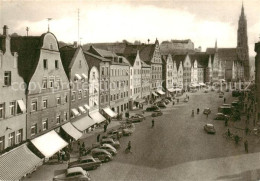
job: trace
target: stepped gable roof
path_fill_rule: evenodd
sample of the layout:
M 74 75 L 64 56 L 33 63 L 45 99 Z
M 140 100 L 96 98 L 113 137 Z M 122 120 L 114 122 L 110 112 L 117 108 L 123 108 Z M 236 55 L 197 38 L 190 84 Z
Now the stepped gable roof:
M 175 54 L 177 55 L 181 54 L 185 54 L 189 53 L 190 54 L 195 53 L 195 50 L 187 49 L 172 49 L 168 48 L 170 49 L 162 48 L 160 46 L 160 51 L 162 55 L 166 55 L 170 54 L 174 55 Z
M 237 61 L 239 59 L 238 56 L 237 52 L 237 48 L 218 48 L 217 51 L 218 51 L 218 55 L 219 59 L 230 61 Z M 207 48 L 206 53 L 209 54 L 214 54 L 216 53 L 215 48 Z
M 207 54 L 203 52 L 204 53 L 199 53 L 191 54 L 190 57 L 193 64 L 195 60 L 197 60 L 198 66 L 198 68 L 206 68 L 208 66 L 209 56 L 211 56 Z
M 174 55 L 173 57 L 173 61 L 177 62 L 176 63 L 177 68 L 178 70 L 181 60 L 183 63 L 185 59 L 187 55 L 188 54 L 182 54 L 180 55 Z
M 40 50 L 43 44 L 43 42 L 44 36 L 48 33 L 45 33 L 40 36 L 25 36 L 11 37 L 10 45 L 11 47 L 11 52 L 17 52 L 18 54 L 18 71 L 19 75 L 23 77 L 24 81 L 28 84 L 33 74 L 34 73 L 38 63 L 40 54 Z
M 104 58 L 109 57 L 115 57 L 118 55 L 114 53 L 115 52 L 110 51 L 97 48 L 93 46 L 90 46 L 89 52 L 91 52 L 92 49 L 95 53 L 96 54 L 97 54 L 102 57 Z
M 124 55 L 135 54 L 136 54 L 139 49 L 139 53 L 140 59 L 142 59 L 144 62 L 149 63 L 150 63 L 152 58 L 153 58 L 153 55 L 155 50 L 156 44 L 144 44 L 140 45 L 127 45 L 124 52 Z
M 65 46 L 61 48 L 60 49 L 60 54 L 63 66 L 65 71 L 67 75 L 68 77 L 69 75 L 69 73 L 71 68 L 73 64 L 72 60 L 77 50 L 77 47 L 69 46 Z

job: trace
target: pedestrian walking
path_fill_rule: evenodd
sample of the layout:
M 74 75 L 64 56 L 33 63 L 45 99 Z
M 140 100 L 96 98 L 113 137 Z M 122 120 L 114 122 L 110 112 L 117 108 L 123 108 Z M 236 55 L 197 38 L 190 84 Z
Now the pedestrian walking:
M 85 148 L 85 143 L 83 142 L 81 146 L 83 148 Z
M 152 119 L 152 129 L 154 126 L 154 119 Z
M 97 142 L 99 142 L 100 138 L 100 134 L 98 134 L 97 137 Z
M 250 128 L 246 127 L 245 130 L 246 135 L 248 135 L 249 129 Z
M 224 103 L 226 103 L 226 98 L 224 96 Z
M 60 150 L 59 152 L 58 150 L 57 155 L 58 162 L 60 162 Z
M 65 162 L 65 153 L 63 150 L 61 152 L 62 164 L 64 160 Z
M 81 145 L 79 140 L 78 139 L 77 144 L 78 149 L 79 149 Z
M 192 110 L 192 116 L 194 116 L 194 110 Z
M 189 101 L 189 97 L 188 95 L 188 99 Z
M 104 124 L 104 134 L 106 132 L 107 128 L 107 124 Z
M 225 119 L 225 125 L 227 128 L 228 124 L 228 119 Z
M 228 131 L 228 137 L 232 136 L 231 135 L 229 128 Z
M 245 151 L 247 154 L 248 152 L 248 144 L 247 139 L 244 143 Z
M 200 110 L 201 109 L 197 108 L 197 114 L 199 114 Z

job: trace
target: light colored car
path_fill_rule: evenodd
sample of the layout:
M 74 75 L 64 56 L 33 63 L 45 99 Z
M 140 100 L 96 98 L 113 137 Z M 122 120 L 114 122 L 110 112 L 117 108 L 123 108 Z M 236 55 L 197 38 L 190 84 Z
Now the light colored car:
M 207 133 L 211 134 L 215 134 L 216 132 L 216 131 L 213 124 L 206 124 L 205 126 L 204 124 L 204 129 Z
M 109 144 L 113 146 L 114 148 L 119 149 L 120 148 L 120 144 L 119 141 L 116 141 L 111 138 L 104 138 L 106 139 L 102 139 L 101 143 L 104 144 Z
M 222 113 L 218 113 L 216 114 L 214 119 L 217 120 L 226 120 L 230 117 L 229 116 Z
M 84 170 L 80 167 L 75 167 L 71 168 L 68 168 L 65 173 L 58 175 L 53 178 L 53 181 L 58 181 L 62 180 L 71 181 L 88 181 L 92 180 L 90 178 L 90 174 L 86 171 Z
M 113 158 L 111 154 L 107 151 L 103 149 L 97 148 L 95 148 L 91 150 L 91 153 L 94 158 L 97 158 L 103 162 L 108 162 L 112 160 Z
M 101 161 L 97 158 L 93 158 L 92 156 L 82 156 L 84 157 L 80 157 L 77 161 L 69 162 L 68 165 L 69 168 L 78 167 L 80 167 L 84 169 L 85 170 L 92 170 L 97 168 L 102 165 Z
M 207 115 L 211 113 L 211 112 L 210 108 L 205 108 L 203 112 L 203 114 L 206 114 Z
M 103 145 L 98 148 L 103 149 L 107 151 L 112 155 L 115 156 L 117 153 L 117 151 L 112 145 L 108 144 L 101 144 Z
M 157 111 L 151 114 L 153 115 L 150 116 L 155 117 L 163 115 L 162 111 Z
M 107 137 L 109 138 L 118 139 L 116 138 L 121 138 L 123 135 L 122 131 L 111 129 L 113 130 L 111 130 L 107 133 Z
M 127 123 L 123 125 L 118 129 L 122 129 L 123 135 L 126 136 L 130 136 L 135 130 L 135 125 L 132 123 Z

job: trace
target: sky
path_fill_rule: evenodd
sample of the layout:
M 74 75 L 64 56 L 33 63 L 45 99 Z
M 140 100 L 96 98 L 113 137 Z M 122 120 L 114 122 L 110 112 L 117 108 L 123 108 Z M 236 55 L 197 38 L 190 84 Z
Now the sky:
M 148 0 L 72 0 L 33 0 L 0 0 L 0 26 L 8 25 L 10 34 L 15 32 L 21 35 L 26 35 L 26 27 L 29 27 L 29 35 L 37 36 L 48 31 L 48 23 L 47 18 L 53 18 L 50 22 L 50 31 L 55 34 L 58 40 L 64 42 L 71 43 L 78 40 L 78 9 L 80 10 L 79 33 L 81 44 L 103 42 L 113 42 L 125 40 L 132 42 L 136 40 L 146 43 L 149 38 L 152 43 L 157 38 L 160 42 L 173 39 L 191 39 L 197 47 L 201 46 L 204 51 L 208 47 L 214 47 L 216 39 L 218 43 L 218 47 L 236 47 L 238 20 L 241 12 L 242 0 Z M 254 48 L 254 44 L 260 40 L 260 0 L 243 0 L 248 26 L 248 35 L 250 56 L 255 56 Z

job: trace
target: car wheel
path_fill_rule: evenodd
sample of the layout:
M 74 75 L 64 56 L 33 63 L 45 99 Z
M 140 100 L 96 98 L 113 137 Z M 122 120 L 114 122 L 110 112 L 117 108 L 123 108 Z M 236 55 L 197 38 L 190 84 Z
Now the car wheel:
M 105 162 L 109 162 L 110 159 L 107 157 L 105 158 Z

